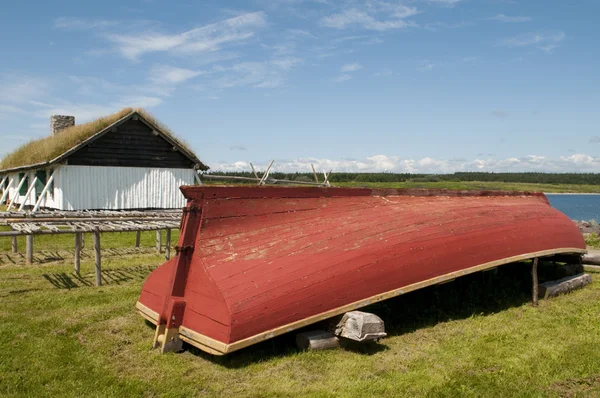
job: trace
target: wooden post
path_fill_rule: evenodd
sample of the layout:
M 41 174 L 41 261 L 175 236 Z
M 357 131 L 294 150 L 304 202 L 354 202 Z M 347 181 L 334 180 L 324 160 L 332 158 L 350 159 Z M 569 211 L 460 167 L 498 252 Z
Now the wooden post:
M 533 289 L 533 298 L 532 296 L 533 301 L 532 303 L 534 307 L 538 306 L 538 276 L 537 272 L 538 262 L 538 258 L 536 257 L 533 261 L 532 269 Z
M 83 235 L 81 232 L 77 232 L 76 234 L 75 232 L 75 241 L 74 262 L 74 271 L 77 276 L 80 276 L 80 259 L 81 251 L 82 247 Z
M 141 233 L 142 232 L 138 230 L 137 232 L 136 230 L 136 240 L 135 247 L 138 248 L 140 247 Z
M 165 256 L 166 260 L 169 260 L 170 258 L 171 234 L 171 229 L 167 229 L 166 232 L 165 252 L 166 253 Z
M 18 253 L 18 243 L 17 236 L 13 236 L 12 239 L 12 253 Z
M 26 264 L 30 265 L 33 261 L 33 235 L 27 235 L 26 238 Z
M 311 331 L 300 333 L 296 335 L 296 341 L 297 347 L 301 350 L 316 350 L 333 349 L 339 347 L 339 341 L 337 337 L 333 335 L 333 333 L 323 330 L 315 330 Z
M 162 252 L 162 237 L 161 230 L 157 230 L 156 233 L 156 246 L 157 250 L 159 253 Z
M 93 233 L 94 246 L 95 254 L 95 270 L 96 282 L 96 286 L 102 286 L 101 271 L 101 255 L 100 236 L 100 232 L 97 228 Z

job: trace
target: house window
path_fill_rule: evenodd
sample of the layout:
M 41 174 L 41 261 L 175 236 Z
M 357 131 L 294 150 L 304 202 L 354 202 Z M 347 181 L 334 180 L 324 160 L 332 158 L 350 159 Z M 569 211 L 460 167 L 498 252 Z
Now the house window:
M 19 195 L 21 196 L 25 196 L 27 193 L 27 192 L 29 185 L 29 176 L 24 173 L 19 173 L 18 178 L 20 184 L 20 182 L 25 176 L 25 180 L 21 187 L 19 191 Z

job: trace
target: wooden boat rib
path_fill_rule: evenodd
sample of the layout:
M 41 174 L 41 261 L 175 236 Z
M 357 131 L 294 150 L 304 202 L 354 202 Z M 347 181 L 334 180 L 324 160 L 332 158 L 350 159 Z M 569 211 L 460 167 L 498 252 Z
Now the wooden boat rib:
M 324 319 L 414 290 L 508 263 L 537 257 L 586 253 L 583 237 L 572 221 L 551 206 L 542 193 L 395 189 L 370 189 L 274 187 L 206 187 L 181 187 L 189 203 L 184 210 L 176 256 L 151 273 L 144 285 L 137 307 L 142 316 L 158 325 L 154 345 L 178 338 L 212 354 L 222 355 Z

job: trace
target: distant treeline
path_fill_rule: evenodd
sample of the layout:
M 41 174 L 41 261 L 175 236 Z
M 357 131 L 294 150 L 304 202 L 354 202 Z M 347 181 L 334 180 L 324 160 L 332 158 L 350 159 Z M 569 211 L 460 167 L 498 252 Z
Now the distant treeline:
M 600 173 L 541 173 L 535 172 L 513 173 L 467 172 L 459 172 L 451 174 L 422 174 L 400 173 L 359 173 L 333 172 L 329 178 L 330 182 L 437 182 L 444 181 L 461 182 L 470 181 L 493 182 L 524 183 L 565 184 L 579 184 L 600 185 Z M 314 181 L 313 173 L 288 173 L 274 172 L 269 175 L 276 179 L 284 179 L 298 181 Z M 209 174 L 227 175 L 234 176 L 253 177 L 251 172 L 226 172 L 214 171 Z M 323 175 L 319 174 L 319 180 L 323 182 Z

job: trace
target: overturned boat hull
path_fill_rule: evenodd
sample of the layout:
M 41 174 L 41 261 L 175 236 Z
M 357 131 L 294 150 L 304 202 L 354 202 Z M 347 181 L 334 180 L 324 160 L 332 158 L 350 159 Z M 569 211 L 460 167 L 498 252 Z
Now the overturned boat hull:
M 155 341 L 180 339 L 212 354 L 222 355 L 327 318 L 421 288 L 508 263 L 544 256 L 585 253 L 585 244 L 581 234 L 572 221 L 551 206 L 542 193 L 383 189 L 244 187 L 181 187 L 188 203 L 183 216 L 177 256 L 152 272 L 143 287 L 137 308 L 145 318 L 158 325 Z

